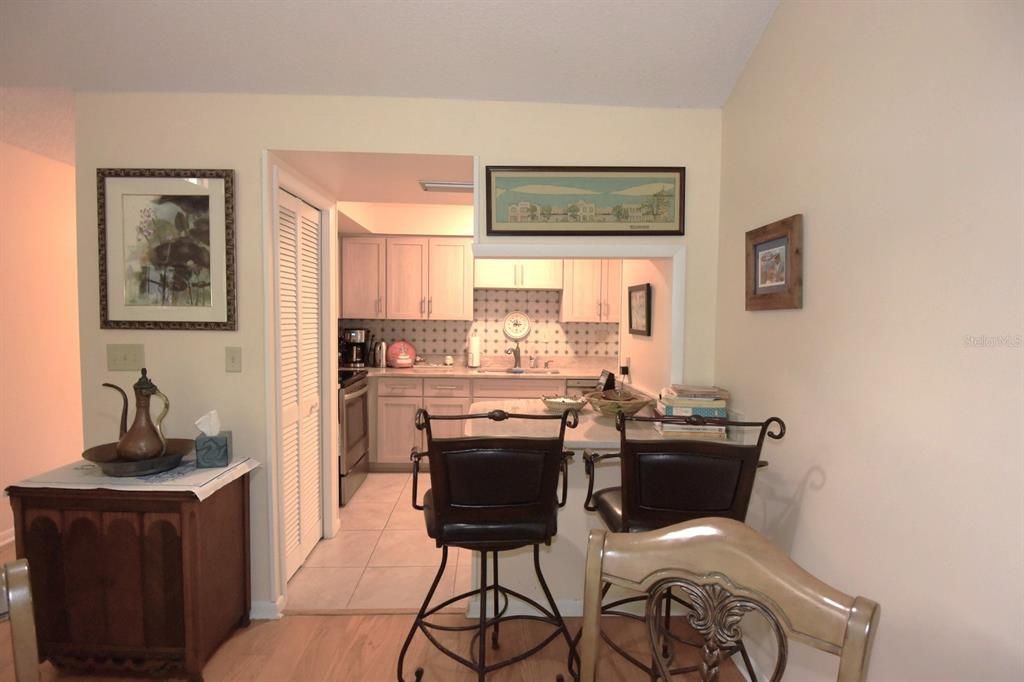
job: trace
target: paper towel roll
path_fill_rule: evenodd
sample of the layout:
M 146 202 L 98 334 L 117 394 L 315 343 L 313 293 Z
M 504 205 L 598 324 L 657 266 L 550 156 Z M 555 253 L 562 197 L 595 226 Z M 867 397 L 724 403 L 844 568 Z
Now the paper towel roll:
M 480 367 L 481 346 L 479 337 L 474 333 L 469 341 L 468 361 L 467 365 L 472 368 Z

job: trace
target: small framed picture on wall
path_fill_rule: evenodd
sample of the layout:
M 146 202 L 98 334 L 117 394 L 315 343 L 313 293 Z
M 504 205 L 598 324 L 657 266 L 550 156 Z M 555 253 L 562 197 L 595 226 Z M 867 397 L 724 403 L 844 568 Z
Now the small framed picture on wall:
M 646 283 L 629 287 L 628 294 L 629 334 L 647 336 L 651 336 L 652 315 L 651 300 L 652 288 L 650 283 Z
M 746 310 L 761 310 L 802 308 L 802 213 L 786 218 L 746 232 Z

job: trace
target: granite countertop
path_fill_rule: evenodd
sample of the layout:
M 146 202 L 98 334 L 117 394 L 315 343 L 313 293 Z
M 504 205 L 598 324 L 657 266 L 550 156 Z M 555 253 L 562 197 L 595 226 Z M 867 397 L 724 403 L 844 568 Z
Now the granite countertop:
M 596 382 L 601 370 L 584 367 L 563 367 L 547 369 L 528 369 L 523 373 L 508 373 L 504 369 L 472 368 L 456 366 L 430 365 L 413 368 L 367 368 L 369 378 L 393 377 L 432 378 L 440 377 L 479 378 L 549 379 L 592 379 Z
M 606 450 L 618 450 L 620 445 L 620 435 L 615 426 L 615 418 L 600 414 L 588 405 L 579 412 L 579 425 L 574 429 L 565 429 L 565 448 L 578 451 L 585 449 Z M 505 436 L 509 437 L 542 436 L 549 432 L 533 420 L 512 420 L 497 422 L 481 420 L 467 420 L 465 430 L 467 436 Z M 486 400 L 474 402 L 469 412 L 479 413 L 497 410 L 521 414 L 551 414 L 538 399 L 514 399 L 510 400 Z M 654 440 L 664 440 L 663 436 L 657 432 L 652 423 L 630 423 L 628 429 L 631 439 Z M 557 435 L 558 422 L 553 419 L 550 423 L 550 435 Z M 642 417 L 648 412 L 641 412 Z

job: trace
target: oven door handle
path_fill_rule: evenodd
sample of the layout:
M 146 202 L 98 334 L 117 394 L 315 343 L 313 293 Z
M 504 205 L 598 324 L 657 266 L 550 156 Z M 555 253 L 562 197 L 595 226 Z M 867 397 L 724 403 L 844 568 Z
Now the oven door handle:
M 368 392 L 368 386 L 366 386 L 352 394 L 345 394 L 343 399 L 346 404 L 350 401 L 363 396 Z

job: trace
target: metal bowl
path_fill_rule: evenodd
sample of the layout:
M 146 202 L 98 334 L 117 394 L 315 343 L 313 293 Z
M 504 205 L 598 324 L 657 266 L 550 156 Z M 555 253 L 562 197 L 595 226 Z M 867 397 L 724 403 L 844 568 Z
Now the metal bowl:
M 108 443 L 90 448 L 83 452 L 83 458 L 98 465 L 105 475 L 113 477 L 134 477 L 155 474 L 170 470 L 178 466 L 184 457 L 194 450 L 194 441 L 190 439 L 167 439 L 167 448 L 165 454 L 158 457 L 141 460 L 130 460 L 119 458 L 116 453 L 116 443 Z
M 620 412 L 628 416 L 634 415 L 653 401 L 647 398 L 641 397 L 629 392 L 620 390 L 608 390 L 601 392 L 595 392 L 585 395 L 588 402 L 600 413 L 607 416 L 615 416 Z

